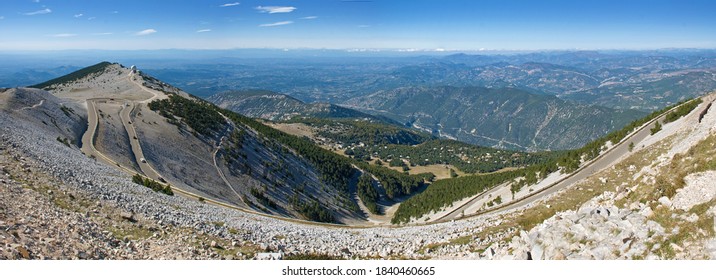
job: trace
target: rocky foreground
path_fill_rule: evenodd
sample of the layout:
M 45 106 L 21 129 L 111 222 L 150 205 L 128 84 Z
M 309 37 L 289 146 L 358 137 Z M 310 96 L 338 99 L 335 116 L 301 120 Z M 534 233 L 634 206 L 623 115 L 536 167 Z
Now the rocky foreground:
M 356 229 L 318 226 L 282 221 L 207 204 L 179 196 L 166 196 L 132 183 L 130 177 L 81 154 L 76 147 L 69 147 L 45 134 L 35 127 L 14 121 L 11 117 L 0 111 L 0 164 L 2 168 L 0 184 L 0 230 L 1 258 L 100 259 L 161 259 L 254 258 L 265 252 L 280 252 L 286 256 L 311 254 L 339 258 L 388 258 L 395 257 L 420 258 L 418 252 L 426 244 L 447 242 L 451 239 L 471 234 L 475 229 L 490 224 L 473 221 L 465 221 L 421 227 Z
M 683 144 L 690 131 L 654 147 L 641 148 L 644 155 L 636 154 L 619 165 L 599 173 L 571 189 L 530 208 L 516 212 L 432 225 L 391 228 L 362 228 L 328 227 L 278 220 L 211 205 L 179 196 L 166 196 L 132 183 L 130 177 L 83 155 L 75 146 L 65 144 L 50 136 L 35 124 L 16 119 L 0 110 L 0 259 L 250 259 L 270 257 L 297 258 L 307 257 L 342 258 L 543 259 L 609 259 L 716 258 L 716 242 L 714 238 L 714 194 L 712 173 L 692 172 L 686 167 L 677 170 L 693 174 L 675 195 L 665 196 L 657 186 L 671 172 L 674 147 Z M 692 160 L 714 161 L 714 154 L 696 152 L 689 156 L 679 156 L 685 166 L 693 166 Z M 706 128 L 706 135 L 693 141 L 711 148 L 716 142 L 699 142 L 712 133 Z M 716 124 L 716 115 L 709 113 L 704 126 Z M 581 195 L 586 197 L 571 204 L 559 204 Z M 531 222 L 519 222 L 526 217 L 543 217 Z M 685 147 L 676 152 L 685 153 L 694 148 Z

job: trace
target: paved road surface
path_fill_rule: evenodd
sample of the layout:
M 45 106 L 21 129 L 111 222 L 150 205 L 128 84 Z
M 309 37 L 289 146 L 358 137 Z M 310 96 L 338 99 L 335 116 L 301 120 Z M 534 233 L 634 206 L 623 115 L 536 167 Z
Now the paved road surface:
M 144 156 L 143 151 L 133 123 L 130 115 L 137 105 L 132 102 L 127 102 L 127 106 L 123 106 L 123 107 L 120 113 L 120 118 L 127 133 L 129 137 L 130 144 L 132 152 L 139 167 L 143 174 L 148 177 L 154 180 L 159 181 L 163 181 L 159 178 L 163 178 L 146 160 L 142 161 L 142 159 L 146 159 L 145 154 Z
M 506 204 L 501 207 L 489 210 L 486 212 L 507 211 L 519 208 L 539 200 L 547 196 L 551 195 L 605 168 L 610 166 L 623 156 L 629 153 L 629 144 L 634 142 L 635 146 L 647 137 L 651 135 L 650 129 L 654 126 L 654 119 L 635 132 L 627 136 L 618 144 L 594 160 L 588 163 L 570 175 L 551 185 L 526 197 Z M 460 207 L 435 220 L 434 223 L 449 221 L 459 218 L 463 218 L 475 216 L 486 213 L 482 212 L 468 214 L 463 217 L 462 213 L 483 196 L 484 194 L 469 201 Z M 657 118 L 662 124 L 665 115 L 672 110 L 664 113 Z
M 152 97 L 145 100 L 139 101 L 138 102 L 140 103 L 147 104 L 159 98 L 164 95 L 164 93 L 160 93 L 154 90 L 146 88 L 142 83 L 140 83 L 133 78 L 138 74 L 134 72 L 130 72 L 127 77 L 129 81 L 144 91 L 149 93 L 152 94 Z
M 143 153 L 139 139 L 134 138 L 137 134 L 131 116 L 132 111 L 136 108 L 137 103 L 126 100 L 113 100 L 109 98 L 86 99 L 88 115 L 88 128 L 82 137 L 82 144 L 81 151 L 86 155 L 102 161 L 111 166 L 114 166 L 131 175 L 140 174 L 156 181 L 161 181 L 162 176 L 147 162 L 142 162 L 141 159 L 146 159 Z M 129 138 L 132 153 L 141 170 L 139 173 L 120 164 L 97 150 L 95 146 L 95 139 L 99 123 L 99 116 L 96 104 L 98 102 L 107 102 L 109 101 L 118 102 L 125 105 L 120 112 L 120 118 Z M 173 191 L 191 198 L 199 199 L 200 198 L 209 203 L 221 206 L 261 215 L 265 214 L 255 212 L 238 206 L 207 198 L 185 190 L 180 189 L 176 187 L 172 187 Z M 226 179 L 216 163 L 216 157 L 217 149 L 214 153 L 215 166 L 220 175 L 231 189 L 243 200 L 240 195 L 236 192 Z M 134 82 L 138 86 L 146 90 L 141 84 Z M 151 100 L 158 98 L 156 94 Z M 230 130 L 231 129 L 227 129 L 227 134 Z M 222 137 L 222 142 L 225 138 L 226 137 Z M 139 103 L 144 103 L 145 100 Z

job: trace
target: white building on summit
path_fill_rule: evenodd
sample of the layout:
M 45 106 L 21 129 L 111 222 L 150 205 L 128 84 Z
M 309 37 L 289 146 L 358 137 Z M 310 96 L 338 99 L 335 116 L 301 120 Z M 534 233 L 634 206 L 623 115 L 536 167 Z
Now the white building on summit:
M 134 65 L 133 64 L 130 68 L 132 72 L 132 73 L 136 73 L 137 71 L 137 67 Z

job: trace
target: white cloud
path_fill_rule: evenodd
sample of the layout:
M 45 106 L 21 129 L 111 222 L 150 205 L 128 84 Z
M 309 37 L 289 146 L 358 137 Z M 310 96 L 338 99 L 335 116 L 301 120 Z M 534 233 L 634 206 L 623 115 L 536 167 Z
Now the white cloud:
M 114 33 L 109 32 L 106 32 L 102 33 L 94 33 L 90 35 L 97 36 L 102 36 L 111 35 Z
M 120 12 L 118 11 L 113 11 L 109 13 L 113 14 L 117 14 Z
M 77 14 L 74 15 L 75 18 L 79 18 L 83 16 L 83 14 L 81 13 Z
M 87 20 L 93 20 L 97 18 L 95 17 L 91 17 L 87 18 Z
M 210 32 L 213 30 L 209 29 L 203 29 L 195 31 L 198 33 Z
M 59 34 L 54 34 L 49 36 L 59 38 L 73 37 L 77 36 L 77 34 L 65 33 L 61 33 Z
M 34 3 L 38 3 L 41 1 L 39 0 L 33 0 Z
M 240 3 L 238 2 L 235 2 L 231 3 L 227 3 L 219 6 L 222 7 L 228 7 L 240 5 Z
M 293 23 L 293 21 L 283 21 L 279 22 L 266 24 L 262 24 L 258 26 L 260 27 L 272 27 L 277 26 L 288 25 Z
M 271 14 L 276 13 L 289 13 L 297 9 L 297 8 L 289 6 L 259 6 L 254 9 L 258 10 L 263 13 L 267 13 Z
M 52 12 L 52 10 L 48 8 L 45 8 L 45 9 L 32 12 L 24 13 L 22 14 L 25 15 L 30 16 L 43 14 L 47 14 Z
M 361 53 L 370 52 L 381 52 L 381 50 L 379 49 L 360 48 L 359 48 L 357 49 L 348 49 L 347 52 L 363 52 Z M 399 50 L 397 51 L 401 51 L 403 50 Z
M 145 30 L 140 31 L 134 34 L 137 36 L 144 36 L 152 34 L 158 32 L 154 29 L 147 29 Z
M 303 17 L 299 19 L 308 20 L 316 19 L 319 17 L 315 16 L 306 16 L 308 17 Z

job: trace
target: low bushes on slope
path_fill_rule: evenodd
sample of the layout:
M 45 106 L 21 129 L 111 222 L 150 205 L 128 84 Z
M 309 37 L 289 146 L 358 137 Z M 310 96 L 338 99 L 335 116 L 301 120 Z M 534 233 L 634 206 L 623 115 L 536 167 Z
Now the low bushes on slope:
M 429 134 L 398 126 L 369 120 L 342 119 L 300 118 L 295 118 L 289 121 L 291 123 L 303 123 L 318 128 L 317 135 L 335 140 L 347 144 L 357 144 L 362 142 L 367 145 L 383 145 L 388 144 L 415 145 L 437 138 Z
M 438 139 L 426 141 L 416 146 L 391 144 L 383 145 L 369 145 L 362 147 L 356 147 L 351 150 L 355 158 L 364 158 L 375 155 L 386 161 L 391 159 L 396 160 L 398 156 L 409 159 L 411 165 L 423 166 L 437 164 L 449 164 L 466 173 L 486 173 L 496 171 L 508 167 L 521 167 L 544 162 L 556 156 L 553 152 L 530 153 L 497 149 L 473 145 L 453 140 Z
M 380 210 L 376 202 L 379 198 L 379 194 L 373 186 L 372 181 L 373 181 L 370 175 L 365 172 L 359 179 L 357 185 L 357 192 L 362 201 L 371 213 L 380 214 Z
M 346 158 L 326 150 L 314 144 L 311 140 L 290 135 L 267 126 L 257 121 L 228 110 L 217 109 L 236 123 L 240 123 L 248 126 L 267 138 L 272 139 L 290 148 L 310 162 L 321 174 L 325 182 L 339 190 L 348 193 L 349 180 L 356 171 Z
M 136 174 L 132 177 L 132 181 L 137 184 L 142 185 L 151 189 L 157 192 L 163 193 L 167 195 L 173 195 L 173 191 L 172 191 L 170 186 L 168 185 L 163 185 L 160 183 L 148 178 L 146 178 L 138 174 Z
M 399 197 L 412 194 L 423 185 L 424 179 L 423 175 L 418 174 L 414 175 L 410 175 L 396 171 L 395 170 L 379 166 L 372 165 L 362 162 L 356 162 L 355 164 L 364 170 L 376 176 L 381 183 L 389 199 L 393 199 Z
M 168 99 L 156 100 L 149 103 L 150 110 L 158 111 L 160 115 L 164 116 L 175 124 L 179 124 L 179 122 L 175 117 L 180 117 L 182 122 L 186 124 L 199 134 L 208 135 L 213 132 L 220 130 L 225 123 L 224 119 L 218 112 L 213 105 L 204 101 L 198 101 L 192 100 L 175 95 L 170 95 Z
M 432 184 L 423 192 L 418 195 L 412 197 L 401 204 L 391 222 L 396 224 L 409 222 L 413 218 L 418 218 L 432 211 L 438 211 L 442 208 L 450 205 L 455 201 L 481 192 L 512 179 L 519 175 L 522 171 L 509 171 L 507 172 L 495 173 L 483 175 L 469 176 L 455 178 L 436 181 Z
M 672 122 L 688 114 L 695 109 L 698 105 L 702 103 L 702 100 L 699 98 L 697 98 L 687 102 L 682 106 L 666 115 L 664 120 L 664 124 Z

